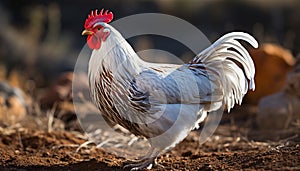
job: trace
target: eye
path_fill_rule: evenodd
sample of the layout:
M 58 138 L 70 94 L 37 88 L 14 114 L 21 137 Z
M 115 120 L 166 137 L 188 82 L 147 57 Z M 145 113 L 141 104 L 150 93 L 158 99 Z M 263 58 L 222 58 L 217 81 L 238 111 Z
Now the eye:
M 97 26 L 96 28 L 98 31 L 102 29 L 104 27 L 101 26 Z

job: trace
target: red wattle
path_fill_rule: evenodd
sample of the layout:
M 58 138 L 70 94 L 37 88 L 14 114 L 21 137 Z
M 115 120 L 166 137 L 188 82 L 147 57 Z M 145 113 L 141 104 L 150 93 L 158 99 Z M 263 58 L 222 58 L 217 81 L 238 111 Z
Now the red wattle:
M 92 49 L 99 49 L 101 45 L 101 41 L 97 36 L 93 35 L 89 35 L 87 38 L 87 42 L 88 46 Z

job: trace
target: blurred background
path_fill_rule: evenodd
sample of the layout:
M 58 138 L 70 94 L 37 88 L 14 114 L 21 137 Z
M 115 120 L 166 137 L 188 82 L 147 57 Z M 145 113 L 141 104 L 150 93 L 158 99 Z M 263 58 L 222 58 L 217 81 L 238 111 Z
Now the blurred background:
M 212 42 L 227 32 L 236 31 L 242 31 L 250 33 L 259 41 L 261 47 L 257 50 L 249 49 L 255 63 L 257 72 L 256 80 L 257 86 L 256 92 L 247 94 L 245 102 L 257 106 L 263 97 L 281 91 L 287 91 L 286 87 L 297 87 L 298 83 L 291 83 L 293 79 L 288 80 L 288 73 L 295 71 L 295 58 L 300 50 L 300 0 L 268 0 L 264 1 L 256 0 L 179 0 L 115 0 L 105 1 L 95 0 L 73 1 L 67 0 L 63 1 L 55 0 L 50 1 L 42 0 L 1 0 L 0 5 L 0 79 L 7 81 L 13 86 L 17 87 L 33 97 L 33 101 L 39 102 L 43 106 L 51 107 L 58 101 L 71 100 L 70 95 L 73 69 L 78 56 L 86 41 L 86 37 L 81 36 L 85 19 L 92 9 L 108 9 L 114 13 L 115 20 L 130 15 L 141 13 L 164 13 L 184 19 L 200 29 Z M 186 62 L 194 56 L 184 45 L 169 39 L 157 36 L 138 36 L 128 40 L 136 51 L 153 48 L 164 50 L 179 56 Z M 295 90 L 287 89 L 293 94 Z
M 63 1 L 55 0 L 51 1 L 41 0 L 2 0 L 0 3 L 0 57 L 1 63 L 10 69 L 17 67 L 29 69 L 35 69 L 46 76 L 45 79 L 51 79 L 55 75 L 63 71 L 72 70 L 79 52 L 86 42 L 85 37 L 81 36 L 83 25 L 88 13 L 93 9 L 99 9 L 104 8 L 109 9 L 115 13 L 115 20 L 132 14 L 152 12 L 153 13 L 163 13 L 173 15 L 181 18 L 191 23 L 201 30 L 211 41 L 213 41 L 227 32 L 234 31 L 245 31 L 250 33 L 259 40 L 260 43 L 275 43 L 283 47 L 288 49 L 295 55 L 300 51 L 300 23 L 298 17 L 300 14 L 300 1 L 294 0 L 268 0 L 264 1 L 254 0 L 244 0 L 240 1 L 232 0 L 190 0 L 186 1 L 180 0 L 143 0 L 139 1 L 129 0 L 122 1 L 116 0 L 104 1 L 96 0 L 74 1 L 67 0 Z M 168 47 L 168 44 L 160 41 L 155 42 L 148 39 L 145 46 L 157 46 L 162 49 L 166 49 L 179 56 L 183 55 L 186 50 L 184 47 Z M 138 38 L 131 40 L 131 44 L 137 48 L 144 48 L 140 45 L 146 43 Z

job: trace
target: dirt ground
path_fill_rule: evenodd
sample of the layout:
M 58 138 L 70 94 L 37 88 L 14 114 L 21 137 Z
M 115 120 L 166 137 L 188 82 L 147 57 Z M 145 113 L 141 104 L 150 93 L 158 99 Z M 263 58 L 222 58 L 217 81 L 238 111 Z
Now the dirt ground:
M 267 132 L 255 130 L 255 123 L 251 115 L 243 118 L 239 117 L 237 111 L 232 114 L 224 116 L 222 123 L 212 137 L 205 143 L 200 146 L 198 144 L 199 133 L 196 131 L 191 132 L 188 137 L 171 151 L 159 157 L 158 162 L 165 167 L 163 168 L 158 167 L 151 170 L 300 170 L 300 130 L 298 126 L 284 130 Z M 99 147 L 97 150 L 95 145 L 90 145 L 81 149 L 76 151 L 79 146 L 86 141 L 82 133 L 74 131 L 60 130 L 57 131 L 41 130 L 28 126 L 29 121 L 25 121 L 27 125 L 23 123 L 4 128 L 0 128 L 0 170 L 14 170 L 18 171 L 29 170 L 81 170 L 92 171 L 115 170 L 123 170 L 126 159 L 108 153 Z

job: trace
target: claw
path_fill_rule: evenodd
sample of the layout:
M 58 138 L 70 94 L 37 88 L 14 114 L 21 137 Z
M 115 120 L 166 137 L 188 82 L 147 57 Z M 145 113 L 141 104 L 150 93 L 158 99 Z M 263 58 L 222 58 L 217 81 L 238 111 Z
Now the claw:
M 156 161 L 156 157 L 151 157 L 153 158 L 144 159 L 140 161 L 136 162 L 138 163 L 128 164 L 123 167 L 123 169 L 127 169 L 131 168 L 131 170 L 129 171 L 134 171 L 146 169 L 150 169 L 157 164 Z
M 131 168 L 131 171 L 139 170 L 150 169 L 155 166 L 158 166 L 164 168 L 162 165 L 157 164 L 157 162 L 156 160 L 158 155 L 161 150 L 156 148 L 151 147 L 147 154 L 143 157 L 139 159 L 132 162 L 130 163 L 132 164 L 127 164 L 122 168 L 124 169 L 128 168 L 127 169 Z

